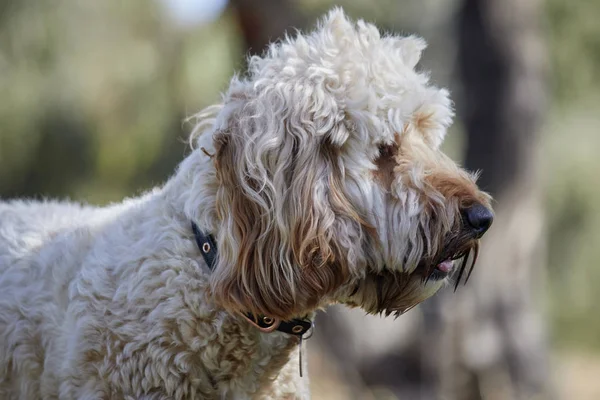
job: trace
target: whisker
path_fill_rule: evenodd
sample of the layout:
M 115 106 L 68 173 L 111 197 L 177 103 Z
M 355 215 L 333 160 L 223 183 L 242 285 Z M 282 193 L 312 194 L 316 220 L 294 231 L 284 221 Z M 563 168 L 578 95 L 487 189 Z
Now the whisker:
M 427 285 L 428 282 L 433 273 L 433 270 L 432 272 L 430 267 L 425 277 L 422 279 L 423 285 Z
M 465 286 L 468 281 L 472 273 L 479 254 L 479 241 L 476 241 L 472 249 L 474 254 L 473 253 L 473 257 L 471 265 L 469 271 L 465 280 Z
M 460 268 L 458 277 L 455 284 L 454 293 L 457 290 L 464 272 L 469 256 L 468 258 L 469 253 L 467 253 L 463 256 Z

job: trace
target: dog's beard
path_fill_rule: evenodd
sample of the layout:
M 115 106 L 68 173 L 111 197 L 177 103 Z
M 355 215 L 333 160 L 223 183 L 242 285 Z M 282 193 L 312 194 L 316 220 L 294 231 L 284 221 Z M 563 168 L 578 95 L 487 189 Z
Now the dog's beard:
M 458 232 L 447 236 L 446 243 L 437 255 L 423 257 L 416 268 L 410 274 L 401 269 L 393 269 L 385 267 L 378 272 L 369 268 L 364 277 L 359 279 L 346 287 L 341 297 L 343 303 L 352 307 L 360 307 L 369 314 L 392 315 L 398 317 L 437 292 L 450 279 L 455 278 L 455 290 L 463 279 L 465 284 L 469 279 L 476 263 L 479 251 L 479 240 L 472 238 L 467 232 Z
M 464 275 L 465 271 L 468 271 L 463 282 L 466 284 L 472 273 L 479 254 L 479 240 L 475 239 L 470 234 L 461 231 L 457 234 L 451 235 L 442 249 L 438 256 L 423 259 L 418 269 L 425 270 L 424 277 L 425 284 L 430 280 L 438 280 L 454 274 L 455 270 L 455 265 L 459 265 L 457 275 L 455 279 L 455 290 L 457 289 Z
M 365 277 L 356 282 L 349 290 L 348 297 L 341 302 L 352 307 L 359 307 L 370 314 L 379 314 L 387 316 L 392 314 L 399 316 L 427 298 L 437 291 L 437 285 L 426 285 L 421 278 L 414 275 L 398 271 L 388 269 L 377 272 L 368 272 Z

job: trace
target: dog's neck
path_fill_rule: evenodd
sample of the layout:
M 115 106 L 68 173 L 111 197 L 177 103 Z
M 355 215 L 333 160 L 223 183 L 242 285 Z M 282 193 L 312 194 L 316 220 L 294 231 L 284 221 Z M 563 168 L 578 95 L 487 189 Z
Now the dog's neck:
M 92 259 L 103 260 L 99 266 L 89 265 L 96 273 L 106 265 L 115 266 L 101 272 L 103 276 L 85 284 L 98 286 L 110 284 L 112 288 L 103 303 L 95 305 L 102 316 L 102 326 L 114 326 L 109 335 L 134 344 L 137 349 L 148 349 L 130 357 L 149 358 L 130 361 L 140 363 L 153 362 L 170 370 L 185 369 L 186 379 L 198 386 L 192 389 L 211 397 L 215 395 L 245 398 L 249 394 L 268 389 L 283 369 L 288 374 L 299 373 L 298 351 L 300 339 L 296 336 L 280 332 L 262 333 L 240 316 L 231 314 L 215 304 L 211 296 L 209 283 L 210 271 L 205 264 L 192 232 L 189 213 L 180 211 L 195 201 L 198 220 L 202 221 L 203 207 L 212 207 L 207 196 L 201 201 L 190 198 L 195 188 L 179 191 L 181 181 L 190 179 L 189 173 L 182 177 L 181 170 L 163 188 L 126 204 L 121 211 L 115 210 L 113 218 L 97 232 L 99 236 Z M 161 354 L 153 350 L 156 346 L 177 349 L 177 358 L 166 360 L 153 358 Z M 131 336 L 129 332 L 145 332 L 144 335 Z M 103 287 L 95 292 L 107 292 L 107 288 Z M 124 288 L 119 282 L 126 282 L 128 286 Z
M 253 326 L 260 331 L 266 333 L 277 331 L 297 336 L 301 338 L 309 332 L 313 326 L 312 320 L 308 317 L 292 319 L 287 321 L 283 321 L 266 315 L 250 313 L 251 312 L 241 312 L 240 315 L 248 321 Z M 213 271 L 215 267 L 218 254 L 217 244 L 215 239 L 211 234 L 203 232 L 192 220 L 191 227 L 199 250 L 208 268 Z M 302 375 L 302 369 L 299 374 Z

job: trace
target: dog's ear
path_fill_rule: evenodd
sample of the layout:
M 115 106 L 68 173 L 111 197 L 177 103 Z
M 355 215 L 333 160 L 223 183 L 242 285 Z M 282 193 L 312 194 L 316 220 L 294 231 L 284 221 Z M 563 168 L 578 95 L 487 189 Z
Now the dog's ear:
M 230 311 L 252 312 L 287 319 L 317 307 L 323 299 L 347 280 L 353 253 L 346 248 L 360 240 L 362 219 L 353 208 L 344 191 L 343 170 L 340 165 L 340 147 L 348 136 L 334 103 L 324 93 L 318 94 L 319 108 L 305 96 L 311 94 L 301 89 L 280 85 L 263 91 L 258 95 L 230 96 L 220 120 L 221 129 L 214 134 L 216 154 L 214 158 L 218 183 L 216 206 L 220 226 L 217 238 L 219 246 L 218 262 L 211 278 L 211 288 L 217 302 Z
M 448 91 L 444 89 L 429 88 L 421 94 L 424 100 L 421 105 L 414 110 L 407 127 L 409 129 L 419 133 L 432 148 L 439 148 L 444 139 L 448 128 L 451 124 L 454 115 Z

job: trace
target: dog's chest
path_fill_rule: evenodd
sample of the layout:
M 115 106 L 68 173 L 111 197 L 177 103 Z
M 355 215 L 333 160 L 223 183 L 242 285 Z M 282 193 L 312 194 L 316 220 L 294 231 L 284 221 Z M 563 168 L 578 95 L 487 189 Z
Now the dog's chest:
M 263 394 L 269 399 L 274 380 L 279 380 L 278 374 L 288 363 L 293 364 L 294 374 L 285 374 L 286 381 L 298 377 L 297 338 L 280 332 L 262 333 L 243 320 L 221 311 L 217 311 L 201 300 L 202 296 L 189 297 L 189 293 L 171 293 L 164 301 L 144 305 L 140 303 L 134 308 L 121 304 L 115 307 L 107 306 L 91 327 L 84 329 L 87 334 L 79 339 L 87 350 L 81 352 L 82 357 L 78 369 L 101 371 L 109 387 L 118 388 L 114 395 L 129 395 L 136 396 L 154 393 L 160 398 L 179 399 L 203 399 L 254 398 Z M 124 309 L 135 310 L 135 314 L 122 313 Z

